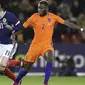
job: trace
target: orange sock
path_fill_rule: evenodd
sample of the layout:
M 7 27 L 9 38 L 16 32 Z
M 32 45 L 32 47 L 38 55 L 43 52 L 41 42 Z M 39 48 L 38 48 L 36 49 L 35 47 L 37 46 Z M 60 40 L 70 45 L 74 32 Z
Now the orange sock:
M 16 78 L 16 77 L 9 68 L 6 68 L 4 72 L 4 73 L 6 76 L 14 81 Z

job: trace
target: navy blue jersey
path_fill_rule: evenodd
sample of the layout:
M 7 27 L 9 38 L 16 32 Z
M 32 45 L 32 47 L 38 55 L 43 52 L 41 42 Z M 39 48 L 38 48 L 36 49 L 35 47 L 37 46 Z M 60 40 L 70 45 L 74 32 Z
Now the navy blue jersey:
M 0 43 L 3 44 L 11 44 L 12 43 L 12 39 L 11 41 L 10 37 L 12 35 L 12 31 L 17 31 L 22 28 L 22 26 L 20 22 L 14 14 L 9 12 L 5 11 L 4 15 L 0 18 Z M 6 29 L 6 25 L 8 25 L 12 26 L 12 30 L 11 30 L 7 28 Z

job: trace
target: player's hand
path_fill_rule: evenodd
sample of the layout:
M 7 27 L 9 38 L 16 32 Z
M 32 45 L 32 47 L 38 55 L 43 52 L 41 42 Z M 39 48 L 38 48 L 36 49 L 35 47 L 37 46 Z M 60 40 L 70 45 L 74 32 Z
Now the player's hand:
M 16 42 L 15 37 L 16 39 L 15 33 L 14 35 L 15 31 L 13 31 L 11 36 L 10 39 L 14 42 Z
M 6 23 L 5 27 L 10 30 L 12 30 L 12 26 L 11 26 L 7 24 Z
M 9 38 L 14 42 L 16 42 L 15 37 L 15 35 L 13 35 Z

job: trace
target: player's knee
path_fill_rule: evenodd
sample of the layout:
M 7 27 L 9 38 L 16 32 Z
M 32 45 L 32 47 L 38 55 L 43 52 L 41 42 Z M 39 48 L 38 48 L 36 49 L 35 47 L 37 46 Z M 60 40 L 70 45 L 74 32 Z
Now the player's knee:
M 24 71 L 28 71 L 32 66 L 33 63 L 31 62 L 24 62 L 22 66 L 22 67 Z
M 4 69 L 7 65 L 7 63 L 3 61 L 0 62 L 0 67 L 4 67 Z
M 0 66 L 0 72 L 4 72 L 5 71 L 5 67 Z
M 54 56 L 53 52 L 50 50 L 48 50 L 45 54 L 45 58 L 47 62 L 53 62 Z
M 0 72 L 3 72 L 5 69 L 6 65 L 4 65 L 4 64 L 1 60 L 0 62 Z
M 52 55 L 48 55 L 50 56 L 46 56 L 47 63 L 48 62 L 53 62 L 54 58 L 54 56 Z
M 54 56 L 48 56 L 47 58 L 47 62 L 49 62 L 53 63 L 54 61 Z
M 6 67 L 8 62 L 8 58 L 4 57 L 0 60 L 0 66 L 5 67 Z
M 53 57 L 48 57 L 47 60 L 47 62 L 53 62 Z

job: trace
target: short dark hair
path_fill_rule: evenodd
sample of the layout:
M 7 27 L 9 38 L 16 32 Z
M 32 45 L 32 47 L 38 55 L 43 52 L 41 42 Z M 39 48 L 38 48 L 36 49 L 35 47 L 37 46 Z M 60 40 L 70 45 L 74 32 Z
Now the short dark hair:
M 46 4 L 44 5 L 49 6 L 48 1 L 49 0 L 40 0 L 39 3 L 42 4 Z

